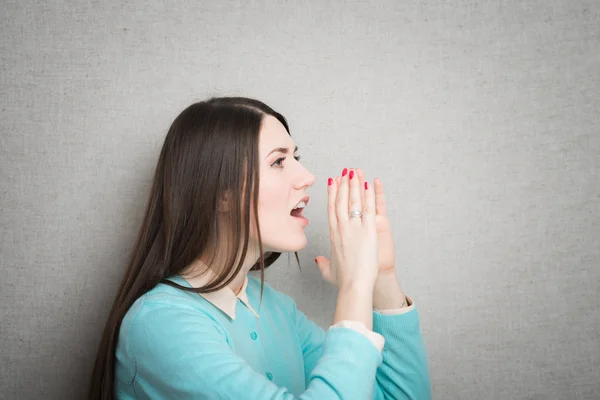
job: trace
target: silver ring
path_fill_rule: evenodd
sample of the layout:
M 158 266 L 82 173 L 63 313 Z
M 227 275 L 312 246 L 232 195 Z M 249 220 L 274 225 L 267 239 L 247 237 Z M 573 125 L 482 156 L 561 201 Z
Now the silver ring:
M 349 214 L 349 218 L 362 218 L 363 215 L 361 211 L 356 209 L 352 210 L 351 210 Z

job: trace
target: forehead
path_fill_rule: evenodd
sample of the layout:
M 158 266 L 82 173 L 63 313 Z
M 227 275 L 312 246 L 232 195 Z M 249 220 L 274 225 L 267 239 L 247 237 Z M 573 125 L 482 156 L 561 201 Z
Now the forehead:
M 259 136 L 259 150 L 261 154 L 268 154 L 273 148 L 280 147 L 290 148 L 293 150 L 295 144 L 291 137 L 281 122 L 274 117 L 267 114 L 263 119 Z

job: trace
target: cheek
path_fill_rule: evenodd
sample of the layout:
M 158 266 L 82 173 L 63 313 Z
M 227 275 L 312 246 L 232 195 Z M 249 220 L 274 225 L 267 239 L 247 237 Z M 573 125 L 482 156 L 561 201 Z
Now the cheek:
M 259 193 L 258 204 L 258 211 L 262 221 L 269 218 L 269 215 L 276 211 L 278 212 L 286 209 L 289 207 L 287 194 L 285 190 L 271 185 L 262 187 Z

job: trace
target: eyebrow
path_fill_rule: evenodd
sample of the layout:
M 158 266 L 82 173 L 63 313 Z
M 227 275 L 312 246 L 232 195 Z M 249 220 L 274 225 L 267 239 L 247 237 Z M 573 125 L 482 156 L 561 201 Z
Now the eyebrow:
M 276 152 L 280 152 L 286 154 L 288 153 L 288 148 L 282 147 L 278 147 L 274 149 L 267 155 L 267 157 L 271 155 L 272 153 Z M 297 152 L 298 150 L 298 146 L 295 146 L 294 152 Z

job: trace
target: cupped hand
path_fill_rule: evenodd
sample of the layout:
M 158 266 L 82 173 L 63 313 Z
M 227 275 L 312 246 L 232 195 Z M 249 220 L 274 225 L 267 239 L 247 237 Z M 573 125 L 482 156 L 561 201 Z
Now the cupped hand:
M 328 180 L 328 218 L 330 231 L 331 251 L 331 262 L 325 257 L 320 256 L 315 259 L 323 277 L 327 281 L 339 287 L 346 285 L 365 285 L 372 288 L 378 275 L 378 240 L 376 226 L 376 203 L 374 190 L 363 179 L 361 180 L 355 170 L 344 169 L 341 177 Z M 349 213 L 352 209 L 362 211 L 362 218 L 350 218 Z
M 378 260 L 379 276 L 386 276 L 395 277 L 395 254 L 394 243 L 387 211 L 386 199 L 383 184 L 377 177 L 374 181 L 374 189 L 376 208 L 375 222 L 378 240 Z M 335 264 L 332 268 L 330 264 L 334 261 L 330 261 L 327 257 L 322 256 L 318 256 L 315 260 L 322 271 L 326 271 L 330 269 L 335 270 Z M 365 180 L 365 175 L 363 169 L 357 168 L 356 171 L 359 179 L 359 187 L 363 187 Z M 341 178 L 337 177 L 334 182 L 339 186 Z M 335 280 L 324 277 L 328 282 L 335 284 Z
M 395 253 L 394 242 L 391 230 L 391 225 L 387 213 L 387 206 L 383 183 L 377 178 L 374 179 L 374 188 L 376 207 L 376 227 L 378 239 L 378 263 L 380 275 L 390 275 L 395 276 Z M 364 172 L 360 169 L 356 169 L 359 177 L 359 182 L 364 182 L 365 177 Z

